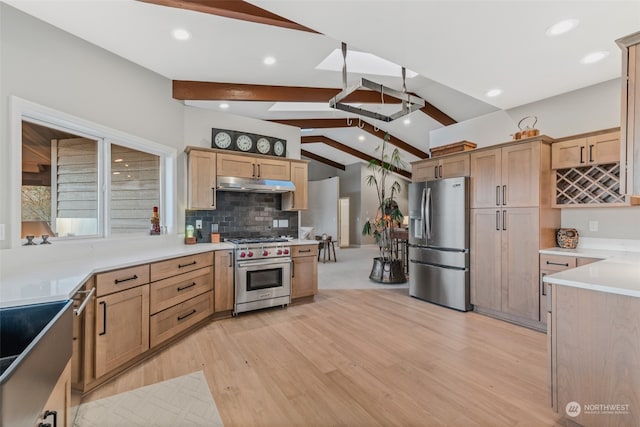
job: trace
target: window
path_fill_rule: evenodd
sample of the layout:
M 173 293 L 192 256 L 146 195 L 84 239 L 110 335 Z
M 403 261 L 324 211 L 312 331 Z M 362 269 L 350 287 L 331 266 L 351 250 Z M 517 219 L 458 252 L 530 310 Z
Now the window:
M 153 208 L 161 205 L 163 185 L 162 168 L 163 156 L 128 146 L 125 141 L 116 143 L 106 136 L 92 135 L 33 119 L 22 119 L 21 236 L 48 234 L 57 238 L 96 237 L 129 233 L 149 232 Z

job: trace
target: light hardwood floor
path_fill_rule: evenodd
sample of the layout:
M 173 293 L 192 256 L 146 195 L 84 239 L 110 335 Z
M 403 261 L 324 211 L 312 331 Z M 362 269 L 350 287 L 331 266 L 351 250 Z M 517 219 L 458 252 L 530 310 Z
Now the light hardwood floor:
M 386 290 L 321 290 L 313 303 L 241 314 L 237 317 L 211 323 L 86 396 L 85 401 L 94 400 L 203 369 L 225 426 L 560 426 L 560 419 L 548 406 L 546 379 L 546 338 L 543 334 L 474 313 L 462 313 L 410 298 L 406 289 Z

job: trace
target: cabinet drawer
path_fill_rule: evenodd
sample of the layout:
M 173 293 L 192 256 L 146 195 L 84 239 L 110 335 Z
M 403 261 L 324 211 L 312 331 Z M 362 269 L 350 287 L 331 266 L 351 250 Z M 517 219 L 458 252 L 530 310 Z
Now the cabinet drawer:
M 540 254 L 540 269 L 546 271 L 562 271 L 568 269 L 573 268 L 577 266 L 577 262 L 575 257 Z
M 202 320 L 206 318 L 213 313 L 213 292 L 209 291 L 168 309 L 151 316 L 150 321 L 150 345 L 153 347 L 163 342 Z
M 313 244 L 311 245 L 301 245 L 292 247 L 292 257 L 309 256 L 316 256 L 317 258 L 318 252 L 318 244 Z
M 185 301 L 191 298 L 213 289 L 213 267 L 207 267 L 202 269 L 197 270 L 165 279 L 160 281 L 154 282 L 150 285 L 150 312 L 153 314 Z
M 173 276 L 202 268 L 213 265 L 213 251 L 204 253 L 181 257 L 151 264 L 151 282 L 164 279 Z
M 149 265 L 148 264 L 102 273 L 96 274 L 96 295 L 100 296 L 132 288 L 149 282 Z

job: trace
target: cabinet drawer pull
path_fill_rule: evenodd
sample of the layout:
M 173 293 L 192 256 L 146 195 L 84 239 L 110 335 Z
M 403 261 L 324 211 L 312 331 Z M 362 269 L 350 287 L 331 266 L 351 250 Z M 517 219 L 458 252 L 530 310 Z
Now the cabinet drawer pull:
M 57 427 L 57 411 L 46 410 L 43 415 L 43 419 L 46 420 L 49 416 L 53 416 L 53 427 Z
M 547 266 L 548 265 L 552 265 L 559 266 L 569 267 L 569 264 L 567 263 L 560 263 L 548 261 L 546 261 Z
M 506 195 L 506 185 L 503 185 L 502 188 L 502 205 L 506 205 L 507 204 Z
M 107 331 L 107 306 L 106 302 L 102 301 L 98 304 L 103 306 L 103 329 L 101 333 L 99 333 L 100 336 L 105 335 L 106 335 Z
M 134 280 L 138 279 L 138 276 L 134 274 L 133 276 L 123 279 L 116 279 L 115 278 L 114 283 L 117 284 L 125 282 L 132 280 Z
M 500 229 L 500 224 L 499 226 L 500 218 L 500 211 L 498 210 L 496 210 L 496 230 L 499 231 Z
M 197 311 L 198 310 L 194 309 L 192 311 L 184 315 L 180 316 L 177 317 L 177 320 L 180 321 L 185 319 L 196 313 Z
M 311 249 L 307 249 L 305 250 L 300 250 L 297 252 L 302 253 L 310 253 L 311 251 Z
M 193 282 L 190 284 L 185 286 L 179 287 L 177 289 L 178 292 L 182 291 L 189 288 L 196 286 L 196 284 L 197 283 Z
M 507 230 L 506 223 L 506 210 L 503 210 L 502 213 L 502 230 L 506 231 Z
M 496 206 L 500 206 L 500 185 L 496 186 Z
M 178 268 L 183 268 L 189 266 L 194 265 L 198 262 L 194 260 L 194 261 L 191 262 L 186 264 L 180 264 L 179 263 Z

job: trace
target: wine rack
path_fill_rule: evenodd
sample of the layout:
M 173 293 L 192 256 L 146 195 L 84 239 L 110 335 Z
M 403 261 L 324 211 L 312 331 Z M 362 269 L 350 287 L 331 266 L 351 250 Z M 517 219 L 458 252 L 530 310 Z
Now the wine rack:
M 592 205 L 613 205 L 624 204 L 625 198 L 620 192 L 620 162 L 556 170 L 554 202 L 555 207 L 562 207 Z

